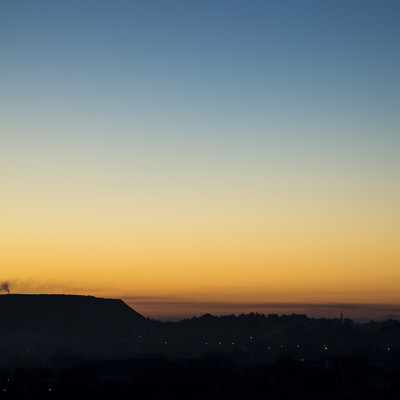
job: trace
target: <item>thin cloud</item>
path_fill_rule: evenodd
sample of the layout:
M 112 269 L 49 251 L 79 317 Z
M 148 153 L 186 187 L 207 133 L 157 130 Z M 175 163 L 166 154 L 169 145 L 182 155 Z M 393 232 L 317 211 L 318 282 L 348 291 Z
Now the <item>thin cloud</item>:
M 128 302 L 135 302 L 138 304 L 142 304 L 156 306 L 174 306 L 174 305 L 182 307 L 220 307 L 233 309 L 238 308 L 245 308 L 249 309 L 256 308 L 317 308 L 335 309 L 337 308 L 346 309 L 369 309 L 374 308 L 385 309 L 392 308 L 395 310 L 400 311 L 400 305 L 392 304 L 370 303 L 335 303 L 331 302 L 325 303 L 297 302 L 248 302 L 244 303 L 240 302 L 223 302 L 201 301 L 191 301 L 176 299 L 172 300 L 167 297 L 145 296 L 131 296 L 122 298 Z
M 173 317 L 196 315 L 208 313 L 220 314 L 237 314 L 254 312 L 288 314 L 294 313 L 321 316 L 332 316 L 337 314 L 342 311 L 353 317 L 368 316 L 374 316 L 385 313 L 396 314 L 400 312 L 400 305 L 396 304 L 368 303 L 330 302 L 317 303 L 311 302 L 246 302 L 196 301 L 169 297 L 145 296 L 129 296 L 122 299 L 132 307 L 140 309 L 144 314 L 148 313 L 154 316 Z

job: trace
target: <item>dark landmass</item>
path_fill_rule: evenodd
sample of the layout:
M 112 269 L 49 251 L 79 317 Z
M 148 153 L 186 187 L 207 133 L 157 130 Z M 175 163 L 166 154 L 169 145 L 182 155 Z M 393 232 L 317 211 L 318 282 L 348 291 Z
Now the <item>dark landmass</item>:
M 0 295 L 0 399 L 37 398 L 55 398 L 136 399 L 155 398 L 244 399 L 279 398 L 283 399 L 398 398 L 400 394 L 400 322 L 392 319 L 380 322 L 356 323 L 348 319 L 309 318 L 304 315 L 264 315 L 255 313 L 217 317 L 210 314 L 177 322 L 163 322 L 147 319 L 129 307 L 121 300 L 96 298 L 89 296 L 49 295 Z

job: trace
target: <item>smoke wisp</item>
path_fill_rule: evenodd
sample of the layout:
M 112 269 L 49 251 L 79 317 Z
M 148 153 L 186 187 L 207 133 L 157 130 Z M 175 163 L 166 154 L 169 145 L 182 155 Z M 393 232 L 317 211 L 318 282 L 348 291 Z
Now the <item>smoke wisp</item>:
M 6 291 L 9 295 L 10 293 L 10 283 L 7 281 L 0 283 L 0 292 Z

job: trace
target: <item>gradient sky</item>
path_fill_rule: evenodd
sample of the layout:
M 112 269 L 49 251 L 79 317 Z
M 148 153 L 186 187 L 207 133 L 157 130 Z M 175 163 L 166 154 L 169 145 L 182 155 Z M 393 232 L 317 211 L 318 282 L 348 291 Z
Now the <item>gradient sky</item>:
M 10 280 L 15 293 L 71 293 L 122 298 L 145 316 L 180 316 L 206 313 L 271 312 L 306 312 L 311 315 L 336 315 L 341 309 L 355 316 L 400 311 L 400 291 L 400 1 L 335 1 L 166 1 L 38 1 L 4 0 L 0 4 L 0 279 Z

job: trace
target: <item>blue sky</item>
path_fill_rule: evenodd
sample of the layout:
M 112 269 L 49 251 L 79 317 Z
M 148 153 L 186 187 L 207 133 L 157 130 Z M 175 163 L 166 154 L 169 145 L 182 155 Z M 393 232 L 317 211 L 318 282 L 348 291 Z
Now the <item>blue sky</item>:
M 228 158 L 244 153 L 245 160 L 261 159 L 265 156 L 295 162 L 311 158 L 349 161 L 378 159 L 378 164 L 392 161 L 398 150 L 400 87 L 399 77 L 400 59 L 398 48 L 400 33 L 398 21 L 400 5 L 395 1 L 66 1 L 3 1 L 0 28 L 3 125 L 4 139 L 12 148 L 27 145 L 25 157 L 34 157 L 48 147 L 57 153 L 69 148 L 114 148 L 117 154 L 131 148 L 142 149 L 145 158 L 167 153 L 169 157 L 188 155 L 189 162 L 194 157 Z M 4 157 L 12 156 L 9 148 Z
M 399 34 L 398 19 L 400 5 L 394 1 L 161 1 L 92 1 L 44 2 L 4 1 L 1 6 L 1 38 L 3 94 L 8 109 L 42 114 L 47 109 L 77 119 L 105 112 L 110 120 L 121 123 L 131 118 L 138 122 L 151 117 L 182 129 L 188 124 L 204 123 L 205 115 L 210 123 L 224 124 L 227 129 L 243 121 L 261 129 L 270 123 L 284 123 L 288 116 L 301 123 L 311 119 L 330 125 L 341 119 L 346 122 L 353 119 L 366 128 L 378 122 L 387 124 L 396 119 L 399 96 Z

